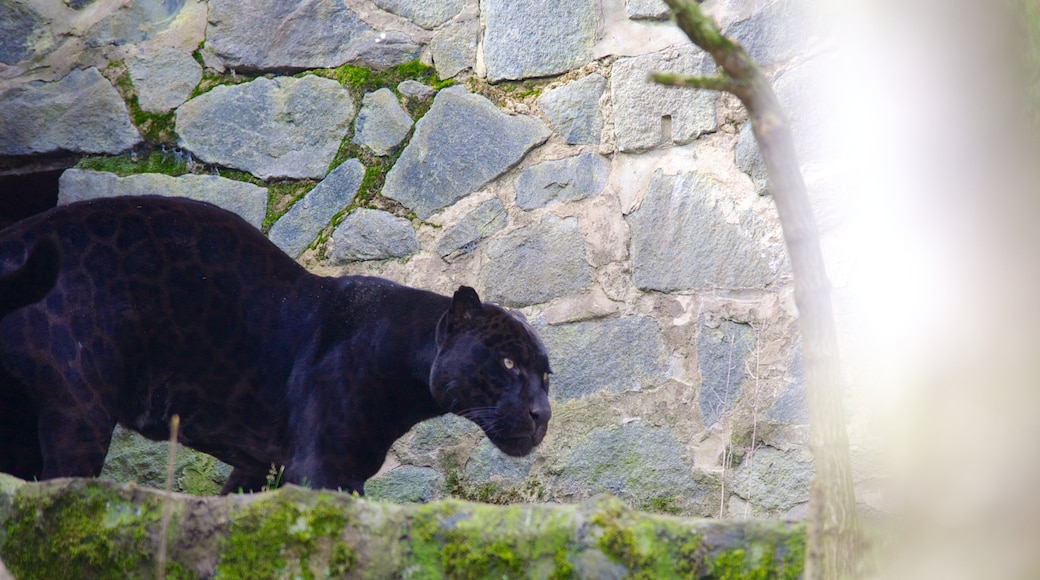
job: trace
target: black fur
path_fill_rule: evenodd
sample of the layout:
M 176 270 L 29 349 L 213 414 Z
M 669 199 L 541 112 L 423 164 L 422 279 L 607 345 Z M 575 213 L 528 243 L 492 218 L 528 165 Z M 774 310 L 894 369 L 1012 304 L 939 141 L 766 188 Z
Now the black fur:
M 0 470 L 28 479 L 99 474 L 117 421 L 153 439 L 167 439 L 172 415 L 181 416 L 180 441 L 236 467 L 223 491 L 260 489 L 272 464 L 286 467 L 282 481 L 362 492 L 365 481 L 379 470 L 392 443 L 418 422 L 450 411 L 475 421 L 501 450 L 512 455 L 526 455 L 543 439 L 551 413 L 547 397 L 549 362 L 541 341 L 523 319 L 480 299 L 471 288 L 461 287 L 452 298 L 370 277 L 325 278 L 311 275 L 238 216 L 203 202 L 159 197 L 123 197 L 65 205 L 0 231 Z

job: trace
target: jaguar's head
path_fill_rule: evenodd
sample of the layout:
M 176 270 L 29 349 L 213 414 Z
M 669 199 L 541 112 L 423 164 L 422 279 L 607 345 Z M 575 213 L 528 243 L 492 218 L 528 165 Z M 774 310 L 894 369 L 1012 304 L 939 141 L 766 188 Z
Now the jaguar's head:
M 473 289 L 463 286 L 455 293 L 448 311 L 441 317 L 436 330 L 437 355 L 432 367 L 430 381 L 432 394 L 442 408 L 475 422 L 499 449 L 511 456 L 525 456 L 544 439 L 551 413 L 548 397 L 550 366 L 544 345 L 521 315 L 512 313 L 496 305 L 483 303 Z

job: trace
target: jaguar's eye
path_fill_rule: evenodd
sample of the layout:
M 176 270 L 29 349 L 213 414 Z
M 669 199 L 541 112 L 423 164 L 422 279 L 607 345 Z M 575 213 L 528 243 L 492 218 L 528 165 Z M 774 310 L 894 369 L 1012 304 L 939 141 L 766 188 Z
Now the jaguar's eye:
M 507 369 L 513 369 L 515 365 L 514 361 L 512 359 L 508 358 L 504 358 L 502 361 L 503 366 Z
M 543 373 L 543 382 L 547 382 L 548 380 L 548 373 L 546 372 L 547 373 Z

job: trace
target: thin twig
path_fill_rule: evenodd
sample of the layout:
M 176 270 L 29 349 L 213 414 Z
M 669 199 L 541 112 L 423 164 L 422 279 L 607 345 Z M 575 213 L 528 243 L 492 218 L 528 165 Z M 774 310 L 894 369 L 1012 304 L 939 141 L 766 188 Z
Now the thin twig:
M 749 518 L 752 493 L 751 479 L 753 475 L 754 465 L 753 461 L 755 453 L 757 438 L 758 414 L 758 408 L 760 385 L 760 354 L 761 346 L 760 339 L 761 329 L 755 327 L 752 323 L 751 327 L 755 332 L 755 342 L 754 346 L 755 358 L 755 369 L 753 373 L 745 362 L 746 370 L 750 376 L 754 379 L 754 395 L 752 405 L 751 404 L 753 426 L 750 447 L 748 454 L 748 501 L 745 507 L 745 518 Z
M 160 580 L 165 580 L 168 530 L 172 514 L 172 486 L 175 468 L 175 462 L 180 418 L 176 413 L 171 419 L 165 494 L 159 541 L 159 551 L 156 576 Z

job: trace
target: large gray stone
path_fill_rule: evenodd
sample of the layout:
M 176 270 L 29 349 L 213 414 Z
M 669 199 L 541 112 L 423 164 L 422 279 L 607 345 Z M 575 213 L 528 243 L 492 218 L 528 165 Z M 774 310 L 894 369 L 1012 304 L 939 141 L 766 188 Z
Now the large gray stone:
M 502 453 L 490 440 L 483 438 L 471 452 L 465 468 L 466 479 L 469 483 L 478 484 L 486 483 L 495 478 L 503 479 L 511 484 L 515 485 L 527 477 L 535 458 L 534 454 L 523 457 L 511 457 Z
M 487 251 L 488 263 L 480 276 L 487 293 L 486 299 L 509 306 L 520 307 L 541 303 L 582 290 L 590 284 L 593 278 L 593 271 L 585 257 L 585 247 L 576 218 L 560 219 L 552 215 L 546 215 L 540 224 L 525 227 L 489 242 Z
M 57 82 L 23 84 L 0 93 L 0 155 L 24 155 L 65 151 L 81 153 L 99 153 L 116 154 L 129 149 L 141 142 L 141 137 L 129 117 L 126 106 L 116 89 L 94 68 L 74 70 Z
M 509 116 L 502 112 L 485 97 L 469 93 L 460 85 L 439 91 L 428 113 L 416 123 L 413 135 L 398 161 L 386 176 L 383 195 L 413 209 L 420 218 L 425 219 L 437 211 L 476 191 L 520 161 L 527 151 L 548 139 L 550 131 L 541 121 L 525 115 Z
M 32 39 L 46 33 L 45 22 L 35 10 L 24 2 L 20 2 L 13 0 L 0 0 L 0 63 L 12 65 L 29 58 L 35 53 Z
M 800 349 L 788 367 L 787 376 L 789 384 L 766 413 L 765 418 L 772 423 L 794 425 L 808 425 L 809 419 L 806 386 L 803 358 Z
M 419 245 L 414 229 L 408 219 L 397 217 L 385 211 L 363 208 L 359 208 L 349 214 L 333 233 L 333 248 L 331 261 L 337 265 L 356 261 L 377 260 L 406 257 L 418 251 Z
M 381 32 L 374 30 L 341 2 L 333 0 L 317 0 L 309 2 L 272 2 L 268 0 L 210 0 L 209 17 L 205 47 L 231 68 L 277 70 L 298 70 L 333 67 L 348 63 L 384 68 L 417 59 L 420 48 L 399 32 Z
M 570 400 L 603 390 L 614 392 L 637 390 L 663 382 L 669 376 L 667 355 L 660 330 L 652 319 L 636 316 L 597 321 L 584 321 L 554 326 L 538 324 L 536 329 L 546 345 L 553 371 L 549 396 L 555 400 Z
M 636 20 L 664 20 L 668 19 L 670 15 L 670 11 L 667 5 L 661 0 L 626 0 L 626 12 L 629 18 Z
M 480 0 L 480 10 L 484 31 L 484 57 L 489 81 L 549 76 L 582 66 L 592 60 L 600 17 L 600 9 L 596 0 Z
M 835 132 L 841 125 L 829 121 L 843 112 L 843 105 L 828 79 L 834 77 L 834 68 L 841 65 L 821 56 L 799 64 L 786 71 L 774 83 L 774 91 L 790 123 L 792 138 L 800 161 L 804 164 L 808 162 L 826 163 L 830 159 L 841 156 L 840 146 L 846 140 Z
M 517 179 L 515 185 L 517 205 L 526 210 L 543 207 L 552 202 L 574 201 L 598 195 L 605 189 L 610 172 L 610 161 L 597 153 L 587 152 L 569 158 L 547 161 L 525 168 Z
M 663 86 L 649 80 L 648 75 L 653 72 L 670 72 L 694 75 L 715 75 L 715 63 L 701 49 L 691 48 L 671 49 L 665 52 L 620 59 L 613 66 L 611 84 L 615 131 L 618 149 L 622 151 L 642 151 L 661 146 L 689 143 L 705 132 L 714 130 L 717 126 L 715 101 L 718 95 L 715 91 L 692 90 Z
M 453 414 L 446 414 L 420 423 L 413 428 L 411 438 L 407 447 L 407 453 L 418 455 L 429 455 L 457 444 L 465 437 L 472 435 L 481 431 L 476 424 L 466 419 Z
M 658 169 L 652 177 L 647 194 L 640 207 L 626 218 L 633 231 L 631 248 L 635 282 L 639 288 L 668 292 L 676 290 L 708 287 L 723 288 L 762 288 L 775 282 L 784 263 L 784 253 L 782 247 L 765 245 L 765 224 L 750 210 L 742 211 L 738 223 L 730 223 L 721 205 L 725 197 L 718 183 L 708 177 L 695 173 L 667 175 Z
M 603 124 L 603 116 L 599 105 L 599 101 L 607 85 L 607 81 L 603 76 L 594 73 L 545 92 L 537 101 L 539 108 L 543 111 L 553 127 L 569 144 L 596 144 L 600 143 Z
M 85 44 L 90 47 L 111 46 L 118 46 L 137 43 L 153 38 L 166 29 L 173 23 L 186 0 L 135 0 L 134 2 L 114 3 L 116 9 L 97 22 L 84 36 Z
M 364 95 L 362 106 L 355 123 L 355 133 L 352 140 L 355 144 L 366 146 L 378 156 L 386 156 L 406 138 L 414 122 L 401 106 L 395 94 L 387 87 Z
M 478 20 L 474 19 L 453 23 L 444 27 L 435 32 L 430 44 L 433 60 L 438 76 L 445 79 L 454 77 L 464 70 L 473 68 L 477 54 L 477 46 L 480 33 Z
M 161 48 L 154 51 L 143 53 L 127 60 L 127 68 L 137 94 L 141 109 L 148 112 L 165 113 L 179 106 L 186 100 L 202 78 L 203 67 L 188 53 L 170 48 Z
M 704 424 L 707 428 L 721 420 L 740 396 L 742 384 L 747 375 L 746 362 L 754 344 L 754 333 L 750 325 L 723 320 L 715 327 L 705 326 L 702 318 L 697 338 L 697 354 L 701 381 L 699 395 L 699 404 Z
M 176 126 L 180 145 L 189 150 L 205 162 L 244 170 L 264 179 L 275 177 L 302 178 L 323 178 L 350 126 L 355 113 L 355 108 L 348 90 L 334 80 L 308 75 L 301 78 L 284 77 L 264 78 L 233 86 L 220 86 L 189 101 L 177 109 Z
M 366 496 L 371 499 L 401 503 L 425 503 L 438 498 L 443 494 L 444 481 L 441 474 L 432 468 L 403 465 L 371 479 L 365 485 Z
M 113 173 L 74 169 L 64 171 L 59 180 L 58 204 L 66 204 L 89 199 L 118 196 L 162 195 L 172 197 L 183 197 L 211 203 L 238 214 L 255 227 L 260 228 L 266 213 L 267 199 L 267 189 L 249 183 L 232 180 L 216 176 L 188 174 L 177 177 L 147 173 L 120 177 Z
M 751 57 L 759 66 L 768 66 L 786 61 L 796 56 L 806 53 L 812 36 L 812 31 L 818 20 L 811 7 L 805 0 L 779 0 L 768 5 L 747 19 L 733 24 L 724 29 L 724 34 L 740 42 Z
M 350 159 L 340 165 L 328 174 L 318 185 L 299 200 L 272 226 L 268 234 L 269 239 L 292 257 L 300 256 L 338 212 L 342 211 L 351 204 L 359 189 L 365 173 L 365 167 L 356 159 Z
M 446 230 L 437 247 L 438 254 L 448 262 L 473 251 L 481 241 L 506 227 L 508 220 L 507 214 L 502 203 L 497 197 L 480 205 Z
M 678 505 L 702 493 L 693 477 L 692 468 L 685 449 L 667 428 L 646 427 L 639 421 L 612 429 L 597 428 L 590 432 L 585 440 L 576 446 L 565 461 L 561 462 L 563 469 L 556 482 L 556 487 L 563 493 L 580 497 L 608 491 L 635 506 L 645 507 L 653 499 L 670 499 Z
M 743 125 L 738 137 L 735 153 L 735 160 L 739 169 L 751 177 L 757 193 L 764 195 L 769 193 L 769 182 L 767 170 L 751 126 L 751 122 L 747 121 Z
M 129 482 L 161 489 L 165 486 L 167 478 L 169 444 L 165 441 L 159 442 L 149 440 L 140 435 L 117 424 L 114 431 L 104 466 L 98 477 L 119 482 Z M 174 466 L 173 490 L 196 495 L 217 495 L 231 471 L 232 467 L 209 456 L 180 445 L 177 450 Z
M 375 4 L 384 10 L 403 17 L 423 28 L 432 29 L 452 18 L 460 12 L 466 0 L 374 0 Z
M 799 450 L 783 451 L 769 446 L 760 446 L 755 449 L 753 455 L 746 457 L 743 463 L 733 472 L 731 490 L 744 500 L 771 513 L 785 512 L 796 505 L 809 500 L 809 487 L 814 469 L 812 461 L 802 455 L 805 453 Z

